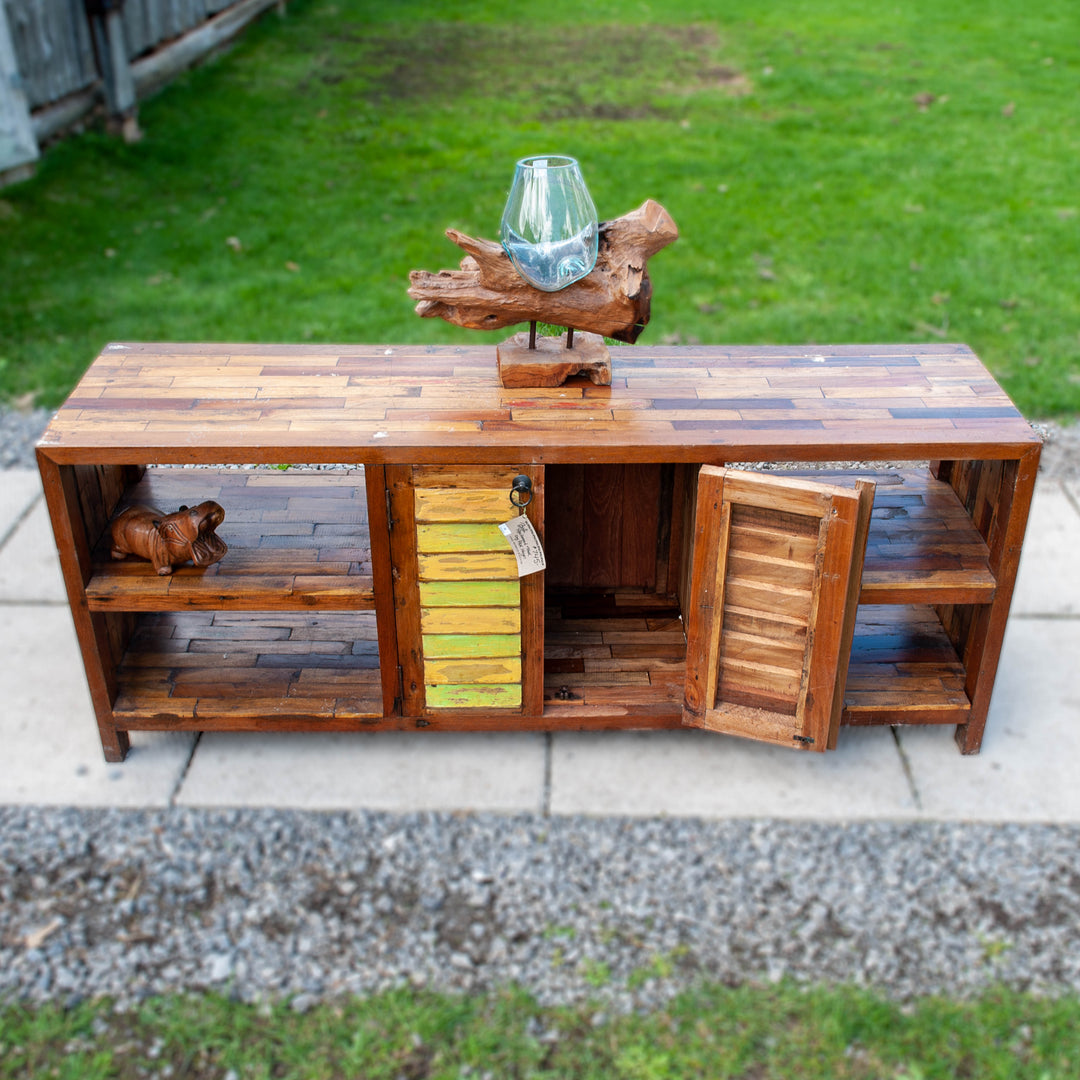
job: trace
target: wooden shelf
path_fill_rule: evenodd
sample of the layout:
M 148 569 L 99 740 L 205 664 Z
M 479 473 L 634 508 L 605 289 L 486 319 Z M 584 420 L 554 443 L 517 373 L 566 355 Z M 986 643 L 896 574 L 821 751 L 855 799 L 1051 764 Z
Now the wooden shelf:
M 984 540 L 951 485 L 935 479 L 926 469 L 896 470 L 803 470 L 789 474 L 842 486 L 853 486 L 858 478 L 872 479 L 876 487 L 859 600 L 861 604 L 926 604 L 939 603 L 972 604 L 990 603 L 995 595 L 996 581 L 989 565 L 989 550 Z
M 117 673 L 118 695 L 113 709 L 117 717 L 134 729 L 197 729 L 306 727 L 328 729 L 353 727 L 358 719 L 383 716 L 375 616 L 370 613 L 332 613 L 328 614 L 189 612 L 142 615 Z
M 597 593 L 588 591 L 551 594 L 546 598 L 544 654 L 544 715 L 554 727 L 573 726 L 573 718 L 611 715 L 611 726 L 677 726 L 680 721 L 685 679 L 686 638 L 679 610 L 675 602 L 638 589 Z
M 149 468 L 137 485 L 125 493 L 125 503 L 144 503 L 167 511 L 213 498 L 225 508 L 226 518 L 217 533 L 230 547 L 223 561 L 205 568 L 181 567 L 168 576 L 158 576 L 148 562 L 131 558 L 115 562 L 109 558 L 107 536 L 98 545 L 86 594 L 91 611 L 159 611 L 372 610 L 374 602 L 364 478 L 362 469 L 321 471 Z
M 966 673 L 933 608 L 922 605 L 904 606 L 860 605 L 857 616 L 841 722 L 850 725 L 883 724 L 964 724 L 970 711 L 970 702 L 965 689 Z

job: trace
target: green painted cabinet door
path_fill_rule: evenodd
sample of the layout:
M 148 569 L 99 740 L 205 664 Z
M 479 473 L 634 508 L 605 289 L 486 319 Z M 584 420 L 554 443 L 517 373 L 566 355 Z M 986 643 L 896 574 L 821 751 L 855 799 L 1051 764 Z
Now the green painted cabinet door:
M 527 466 L 387 466 L 386 475 L 389 500 L 396 626 L 401 669 L 403 713 L 407 716 L 435 717 L 479 711 L 539 716 L 543 709 L 543 571 L 520 578 L 511 546 L 497 526 L 519 514 L 508 498 L 514 477 L 522 473 L 532 480 L 532 497 L 526 511 L 537 533 L 543 537 L 543 468 Z

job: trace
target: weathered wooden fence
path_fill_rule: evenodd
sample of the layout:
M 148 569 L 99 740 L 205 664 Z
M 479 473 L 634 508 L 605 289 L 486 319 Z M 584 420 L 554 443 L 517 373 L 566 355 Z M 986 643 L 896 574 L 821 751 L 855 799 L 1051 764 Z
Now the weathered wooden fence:
M 82 115 L 100 96 L 102 79 L 83 0 L 0 0 L 0 173 L 33 161 L 37 156 L 37 142 Z M 144 92 L 220 45 L 270 5 L 283 6 L 283 0 L 125 0 L 122 10 L 123 40 L 137 91 Z
M 2 0 L 26 96 L 31 110 L 47 105 L 94 83 L 99 77 L 83 0 Z M 121 11 L 129 59 L 133 60 L 165 42 L 182 35 L 228 7 L 234 0 L 126 0 Z

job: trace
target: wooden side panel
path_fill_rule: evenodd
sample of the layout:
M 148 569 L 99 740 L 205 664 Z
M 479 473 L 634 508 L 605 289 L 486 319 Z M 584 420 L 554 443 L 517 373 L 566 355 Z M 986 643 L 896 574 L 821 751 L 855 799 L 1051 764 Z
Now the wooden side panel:
M 991 602 L 977 605 L 939 605 L 938 614 L 966 671 L 965 691 L 972 704 L 965 723 L 957 726 L 956 739 L 963 753 L 977 753 L 980 749 L 1003 640 L 1042 448 L 1035 446 L 1021 459 L 946 461 L 936 463 L 935 473 L 953 487 L 988 546 L 988 563 L 996 585 Z
M 402 650 L 406 713 L 417 716 L 429 715 L 433 710 L 510 709 L 533 715 L 542 712 L 542 573 L 519 580 L 516 561 L 497 525 L 515 515 L 508 496 L 513 478 L 522 471 L 533 478 L 533 499 L 529 507 L 530 519 L 542 522 L 543 470 L 505 467 L 416 467 L 393 470 L 401 495 L 393 499 L 396 588 L 399 612 L 398 635 L 404 646 L 406 631 L 410 644 Z
M 956 740 L 963 753 L 977 753 L 980 749 L 1001 650 L 1038 469 L 1041 448 L 1036 447 L 1022 458 L 1000 462 L 1000 487 L 993 493 L 996 501 L 992 515 L 981 513 L 982 520 L 989 520 L 986 529 L 990 567 L 996 578 L 996 589 L 992 603 L 975 608 L 961 655 L 966 671 L 966 691 L 971 701 L 971 709 L 966 723 L 957 727 Z M 974 511 L 978 515 L 980 507 L 976 496 Z
M 685 724 L 821 752 L 834 744 L 841 714 L 844 675 L 853 632 L 861 566 L 872 502 L 872 485 L 863 483 L 857 493 L 823 485 L 759 474 L 736 473 L 707 466 L 699 474 L 688 638 Z
M 135 618 L 129 614 L 108 614 L 90 613 L 84 589 L 91 576 L 92 547 L 107 527 L 110 516 L 128 483 L 137 479 L 137 473 L 126 466 L 59 466 L 39 452 L 38 461 L 47 502 L 105 758 L 111 762 L 123 761 L 130 746 L 127 731 L 117 726 L 112 707 L 117 695 L 117 670 L 134 628 Z

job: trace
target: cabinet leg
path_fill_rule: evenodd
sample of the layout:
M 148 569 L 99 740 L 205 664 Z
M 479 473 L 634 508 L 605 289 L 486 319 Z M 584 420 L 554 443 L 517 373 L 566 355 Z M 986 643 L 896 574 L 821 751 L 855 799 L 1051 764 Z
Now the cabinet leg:
M 968 723 L 959 726 L 955 729 L 954 738 L 961 753 L 973 755 L 980 753 L 981 745 L 985 724 L 977 724 Z
M 127 731 L 99 726 L 101 740 L 105 761 L 111 763 L 119 763 L 124 761 L 130 749 L 130 739 Z

